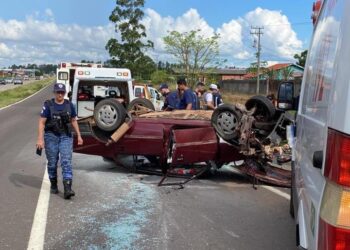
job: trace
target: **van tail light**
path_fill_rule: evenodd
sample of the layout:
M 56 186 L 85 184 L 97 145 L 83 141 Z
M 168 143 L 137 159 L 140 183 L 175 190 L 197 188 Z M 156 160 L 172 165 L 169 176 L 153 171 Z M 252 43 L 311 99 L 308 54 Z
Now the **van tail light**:
M 324 175 L 329 179 L 337 184 L 345 186 L 350 187 L 350 136 L 346 134 L 339 132 L 335 130 L 329 129 L 328 134 L 327 147 L 326 160 L 325 171 Z
M 326 178 L 326 184 L 321 204 L 319 226 L 319 245 L 318 249 L 323 250 L 343 250 L 350 249 L 350 136 L 335 130 L 329 129 L 328 134 L 326 160 L 324 174 Z

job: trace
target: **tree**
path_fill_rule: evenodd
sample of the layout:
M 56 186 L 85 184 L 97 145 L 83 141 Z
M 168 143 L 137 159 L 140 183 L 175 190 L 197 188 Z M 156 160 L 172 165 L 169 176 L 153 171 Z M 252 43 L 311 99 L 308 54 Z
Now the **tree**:
M 283 80 L 287 81 L 292 75 L 294 71 L 290 66 L 286 67 L 281 69 L 281 73 L 283 77 Z
M 255 63 L 251 63 L 249 68 L 247 69 L 247 73 L 248 72 L 254 75 L 254 77 L 251 77 L 255 79 L 257 78 L 257 73 L 258 63 L 254 62 Z M 263 61 L 261 62 L 260 63 L 260 79 L 262 75 L 263 76 L 266 76 L 266 72 L 268 71 L 267 66 L 268 65 L 267 61 Z
M 219 35 L 215 33 L 213 36 L 206 38 L 199 34 L 199 30 L 191 30 L 193 31 L 180 33 L 176 31 L 170 32 L 167 36 L 163 38 L 165 45 L 166 51 L 175 57 L 183 68 L 186 77 L 188 78 L 190 85 L 194 84 L 199 74 L 202 73 L 206 66 L 215 63 L 219 56 L 219 47 L 218 43 Z
M 306 60 L 308 52 L 308 50 L 306 50 L 304 51 L 299 54 L 295 54 L 294 57 L 294 58 L 298 60 L 297 64 L 303 67 L 305 67 Z
M 157 70 L 157 66 L 154 62 L 150 57 L 145 55 L 145 56 L 142 57 L 138 59 L 135 65 L 134 70 L 135 73 L 132 75 L 136 78 L 140 80 L 149 80 L 151 76 L 151 74 Z
M 143 41 L 147 36 L 145 26 L 140 22 L 144 15 L 144 13 L 142 9 L 144 5 L 144 0 L 116 0 L 116 6 L 108 19 L 115 24 L 115 31 L 120 34 L 120 39 L 112 38 L 107 42 L 106 47 L 111 57 L 110 63 L 116 67 L 125 67 L 130 69 L 133 75 L 139 75 L 140 73 L 138 70 L 142 69 L 142 63 L 145 61 L 149 61 L 150 58 L 144 55 L 144 51 L 150 48 L 153 48 L 153 43 L 149 40 L 145 42 Z
M 168 83 L 173 80 L 172 79 L 170 75 L 164 70 L 160 70 L 153 72 L 151 76 L 151 82 L 158 85 L 162 83 Z

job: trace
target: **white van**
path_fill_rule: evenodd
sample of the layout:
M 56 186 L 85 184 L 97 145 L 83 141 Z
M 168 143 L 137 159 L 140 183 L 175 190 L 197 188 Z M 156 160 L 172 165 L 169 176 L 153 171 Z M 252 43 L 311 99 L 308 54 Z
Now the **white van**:
M 342 250 L 350 249 L 350 63 L 350 0 L 324 0 L 315 28 L 306 64 L 301 93 L 297 121 L 296 143 L 294 153 L 295 159 L 293 166 L 291 210 L 294 214 L 297 227 L 297 234 L 298 244 L 301 248 L 308 249 L 329 250 L 333 249 Z
M 93 115 L 96 104 L 103 99 L 110 98 L 118 99 L 126 108 L 135 97 L 133 94 L 133 88 L 132 84 L 131 73 L 129 69 L 117 68 L 93 68 L 79 67 L 75 69 L 75 73 L 71 96 L 72 102 L 76 108 L 78 117 L 87 117 Z
M 76 69 L 79 67 L 92 68 L 102 68 L 102 64 L 90 63 L 79 63 L 65 62 L 61 62 L 58 66 L 58 67 L 56 71 L 56 81 L 57 83 L 61 83 L 65 85 L 67 93 L 71 91 L 72 91 L 72 86 L 73 86 Z M 68 95 L 64 96 L 67 100 L 68 96 Z

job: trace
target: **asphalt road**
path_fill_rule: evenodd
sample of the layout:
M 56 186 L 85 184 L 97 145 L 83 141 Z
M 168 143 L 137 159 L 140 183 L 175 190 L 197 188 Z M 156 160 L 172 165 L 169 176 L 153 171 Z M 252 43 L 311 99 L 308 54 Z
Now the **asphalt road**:
M 126 172 L 112 163 L 103 162 L 99 157 L 76 154 L 73 156 L 74 178 L 73 187 L 77 194 L 71 201 L 63 200 L 62 193 L 50 197 L 46 228 L 44 249 L 245 249 L 295 249 L 295 232 L 293 222 L 288 213 L 289 200 L 261 187 L 256 190 L 240 176 L 229 171 L 224 171 L 214 178 L 193 181 L 180 190 L 174 187 L 156 187 L 159 177 L 142 175 Z M 0 226 L 0 249 L 26 249 L 28 242 L 44 173 L 46 158 L 34 155 L 37 120 L 43 101 L 50 96 L 51 89 L 49 88 L 17 105 L 0 111 Z M 289 190 L 280 189 L 283 193 Z
M 23 86 L 21 85 L 16 85 L 12 83 L 11 84 L 1 85 L 0 86 L 0 92 L 3 91 L 15 88 L 21 86 Z M 34 83 L 38 80 L 30 79 L 32 80 L 23 81 L 23 85 L 26 85 L 29 84 Z

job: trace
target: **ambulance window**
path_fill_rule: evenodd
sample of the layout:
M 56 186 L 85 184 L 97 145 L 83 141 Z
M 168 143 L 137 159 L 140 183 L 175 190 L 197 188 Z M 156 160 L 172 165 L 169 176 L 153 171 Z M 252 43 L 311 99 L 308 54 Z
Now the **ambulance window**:
M 61 80 L 68 80 L 68 73 L 66 72 L 59 72 L 58 75 L 58 79 Z
M 301 112 L 306 115 L 323 122 L 327 120 L 328 109 L 331 96 L 332 86 L 334 83 L 334 67 L 336 59 L 336 55 L 340 37 L 340 21 L 344 11 L 344 1 L 340 1 L 336 4 L 332 4 L 333 1 L 326 1 L 318 20 L 314 33 L 311 48 L 308 54 L 307 65 L 305 69 L 304 86 Z

